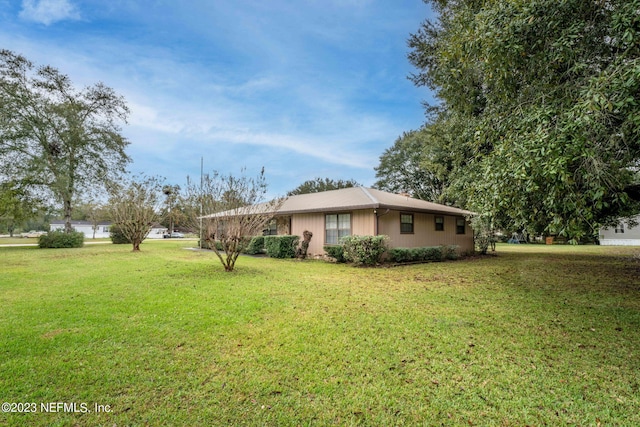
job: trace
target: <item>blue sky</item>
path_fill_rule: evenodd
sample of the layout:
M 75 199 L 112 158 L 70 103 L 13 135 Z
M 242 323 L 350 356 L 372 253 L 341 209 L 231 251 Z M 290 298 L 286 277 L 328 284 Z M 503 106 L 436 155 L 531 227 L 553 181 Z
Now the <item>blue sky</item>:
M 427 89 L 415 87 L 406 77 L 414 70 L 406 58 L 408 38 L 431 13 L 422 0 L 150 0 L 0 0 L 0 47 L 22 54 L 39 65 L 50 64 L 71 77 L 77 88 L 102 81 L 125 97 L 132 113 L 122 132 L 130 141 L 131 171 L 165 176 L 169 183 L 184 185 L 187 175 L 199 177 L 201 156 L 206 170 L 237 174 L 244 168 L 252 176 L 265 166 L 271 195 L 281 195 L 311 178 L 354 179 L 367 187 L 374 183 L 379 156 L 405 131 L 418 128 L 425 120 L 421 101 L 433 101 Z

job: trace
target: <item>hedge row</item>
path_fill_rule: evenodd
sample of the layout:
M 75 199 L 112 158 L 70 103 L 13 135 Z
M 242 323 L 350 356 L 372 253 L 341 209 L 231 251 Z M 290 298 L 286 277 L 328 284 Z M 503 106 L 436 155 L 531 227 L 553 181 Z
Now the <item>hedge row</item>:
M 299 236 L 281 235 L 283 236 L 258 236 L 252 237 L 242 253 L 251 255 L 255 255 L 265 253 L 270 257 L 275 258 L 294 258 L 299 239 Z M 202 248 L 211 249 L 211 241 L 203 240 L 201 242 Z M 222 251 L 223 249 L 221 244 L 218 240 L 214 242 L 218 250 Z
M 51 231 L 39 237 L 38 244 L 40 248 L 78 248 L 83 246 L 84 242 L 84 233 L 80 232 L 76 232 L 66 233 L 60 229 L 55 231 Z
M 411 248 L 393 248 L 388 251 L 388 258 L 390 262 L 399 263 L 422 262 L 439 262 L 445 260 L 454 260 L 458 258 L 457 250 L 457 246 L 453 245 L 448 246 L 440 246 Z

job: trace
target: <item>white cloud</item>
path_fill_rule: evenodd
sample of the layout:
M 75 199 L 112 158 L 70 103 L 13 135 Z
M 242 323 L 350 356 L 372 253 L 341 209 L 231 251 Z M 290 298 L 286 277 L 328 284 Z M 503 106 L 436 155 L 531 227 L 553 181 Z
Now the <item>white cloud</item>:
M 45 25 L 49 25 L 56 22 L 64 20 L 76 20 L 80 19 L 80 15 L 73 4 L 66 0 L 23 0 L 22 9 L 19 15 L 22 19 L 41 23 Z

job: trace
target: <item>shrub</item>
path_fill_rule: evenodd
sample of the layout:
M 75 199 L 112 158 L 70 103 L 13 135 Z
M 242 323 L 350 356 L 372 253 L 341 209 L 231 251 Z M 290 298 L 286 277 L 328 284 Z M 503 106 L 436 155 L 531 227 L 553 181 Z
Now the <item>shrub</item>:
M 131 242 L 129 238 L 124 235 L 124 234 L 118 225 L 114 224 L 110 227 L 110 238 L 113 244 L 130 244 Z
M 212 250 L 212 247 L 215 243 L 216 248 L 220 251 L 222 251 L 223 250 L 222 245 L 219 241 L 215 241 L 209 240 L 203 238 L 203 239 L 200 240 L 200 247 L 203 249 L 207 249 Z
M 443 257 L 442 255 L 442 251 L 441 247 L 427 247 L 426 246 L 423 260 L 426 261 L 437 262 L 442 261 Z
M 39 248 L 75 248 L 82 247 L 84 242 L 84 233 L 80 232 L 76 232 L 66 233 L 60 230 L 52 231 L 39 237 Z
M 265 246 L 265 240 L 264 236 L 254 236 L 250 241 L 246 248 L 244 249 L 243 253 L 253 255 L 259 254 L 264 252 Z
M 448 260 L 456 260 L 459 258 L 458 249 L 458 245 L 444 245 L 440 248 L 442 248 L 442 253 L 443 259 Z
M 458 259 L 457 246 L 455 245 L 443 246 L 436 247 L 403 248 L 393 248 L 388 251 L 390 261 L 397 263 L 422 262 L 438 262 L 444 260 L 453 260 Z
M 341 239 L 341 244 L 344 249 L 344 257 L 347 261 L 352 262 L 358 265 L 374 265 L 379 263 L 383 255 L 387 250 L 388 237 L 383 235 L 378 236 L 346 236 Z
M 344 250 L 343 246 L 337 245 L 333 245 L 329 246 L 324 246 L 324 249 L 328 256 L 335 259 L 337 263 L 345 263 L 346 261 L 344 257 Z
M 401 263 L 415 262 L 414 256 L 414 252 L 412 248 L 403 248 L 397 247 L 399 248 L 393 248 L 388 251 L 389 258 L 390 262 Z
M 284 235 L 282 236 L 264 236 L 264 245 L 268 256 L 274 258 L 295 258 L 296 248 L 299 240 L 299 236 Z

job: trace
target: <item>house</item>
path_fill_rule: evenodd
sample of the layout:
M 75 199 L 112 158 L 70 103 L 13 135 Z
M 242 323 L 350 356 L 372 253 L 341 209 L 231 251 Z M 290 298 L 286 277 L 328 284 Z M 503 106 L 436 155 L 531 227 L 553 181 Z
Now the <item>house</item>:
M 94 223 L 90 221 L 84 221 L 72 220 L 71 225 L 75 231 L 84 233 L 85 238 L 109 238 L 110 236 L 109 230 L 112 223 L 103 221 L 97 223 L 95 230 L 95 237 L 94 234 Z M 54 220 L 50 222 L 50 231 L 60 230 L 64 230 L 65 226 L 65 220 Z
M 94 226 L 92 222 L 88 221 L 82 221 L 74 220 L 70 222 L 72 227 L 75 231 L 83 232 L 86 238 L 94 238 Z M 110 228 L 113 223 L 104 221 L 98 223 L 95 231 L 95 238 L 110 238 Z M 147 238 L 152 239 L 162 239 L 164 234 L 167 232 L 167 228 L 157 223 L 152 225 Z M 64 230 L 65 226 L 65 222 L 62 220 L 54 220 L 50 222 L 50 227 L 51 231 L 60 230 Z
M 416 247 L 446 245 L 457 245 L 462 252 L 472 251 L 474 247 L 473 232 L 466 218 L 471 212 L 456 208 L 412 198 L 405 195 L 394 194 L 375 189 L 362 187 L 347 188 L 323 192 L 290 196 L 277 211 L 265 234 L 278 235 L 302 235 L 306 229 L 314 234 L 307 252 L 315 255 L 324 254 L 324 245 L 336 245 L 341 237 L 351 235 L 388 235 L 390 247 Z M 225 212 L 209 216 L 223 216 Z
M 147 237 L 149 239 L 162 239 L 164 235 L 168 232 L 167 228 L 158 223 L 154 223 L 153 225 L 152 223 L 151 229 Z
M 600 245 L 613 245 L 636 246 L 640 246 L 640 225 L 633 224 L 634 222 L 640 224 L 640 214 L 639 216 L 634 217 L 631 224 L 628 220 L 621 220 L 614 228 L 601 227 L 599 233 L 599 237 Z

